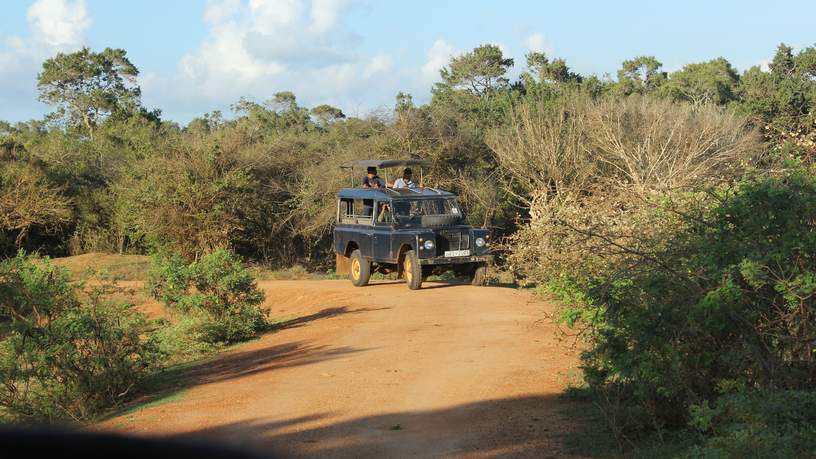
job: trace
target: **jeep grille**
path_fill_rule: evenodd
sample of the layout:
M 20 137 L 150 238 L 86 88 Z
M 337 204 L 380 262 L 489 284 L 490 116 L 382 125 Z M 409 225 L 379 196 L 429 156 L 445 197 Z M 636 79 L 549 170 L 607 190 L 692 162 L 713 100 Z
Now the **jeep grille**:
M 443 230 L 438 232 L 437 241 L 438 254 L 443 255 L 445 251 L 454 250 L 462 250 L 469 249 L 470 238 L 468 232 L 464 232 L 452 230 Z

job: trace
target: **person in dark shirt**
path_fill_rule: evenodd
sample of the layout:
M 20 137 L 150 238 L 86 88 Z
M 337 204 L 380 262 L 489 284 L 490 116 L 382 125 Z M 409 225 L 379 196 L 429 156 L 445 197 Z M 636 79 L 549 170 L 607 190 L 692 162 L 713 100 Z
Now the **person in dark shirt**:
M 367 188 L 385 188 L 386 186 L 385 182 L 377 175 L 377 168 L 372 166 L 367 168 L 367 173 L 362 182 L 362 187 Z

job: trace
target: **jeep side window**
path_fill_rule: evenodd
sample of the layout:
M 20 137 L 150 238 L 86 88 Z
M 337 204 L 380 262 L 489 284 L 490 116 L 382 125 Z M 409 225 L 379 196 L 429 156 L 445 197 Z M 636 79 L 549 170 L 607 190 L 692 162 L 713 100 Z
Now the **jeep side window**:
M 355 199 L 353 202 L 353 210 L 354 224 L 367 225 L 373 225 L 373 204 L 372 200 L 366 199 Z
M 339 223 L 359 225 L 373 225 L 373 218 L 371 208 L 366 209 L 365 201 L 369 200 L 341 198 L 339 205 Z
M 354 212 L 353 211 L 353 200 L 349 199 L 341 198 L 338 205 L 338 222 L 347 224 L 355 222 L 352 221 Z
M 377 202 L 377 209 L 376 220 L 378 224 L 389 224 L 393 221 L 390 206 L 388 202 Z

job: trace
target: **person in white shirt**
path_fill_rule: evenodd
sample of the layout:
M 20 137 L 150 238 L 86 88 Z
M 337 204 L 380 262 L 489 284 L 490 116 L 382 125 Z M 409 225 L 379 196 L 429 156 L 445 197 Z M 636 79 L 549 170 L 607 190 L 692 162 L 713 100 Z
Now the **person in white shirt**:
M 409 168 L 405 168 L 402 177 L 398 179 L 394 182 L 393 188 L 397 189 L 404 188 L 408 188 L 413 189 L 418 187 L 412 180 L 412 170 Z

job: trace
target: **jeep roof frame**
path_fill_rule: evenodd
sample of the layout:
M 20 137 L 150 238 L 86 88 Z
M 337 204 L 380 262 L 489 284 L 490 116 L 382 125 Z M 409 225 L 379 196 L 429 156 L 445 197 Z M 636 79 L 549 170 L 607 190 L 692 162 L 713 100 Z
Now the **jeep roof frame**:
M 341 165 L 341 169 L 350 169 L 351 185 L 353 188 L 355 182 L 354 175 L 354 169 L 365 169 L 369 167 L 375 167 L 379 169 L 386 169 L 398 167 L 420 166 L 419 183 L 421 188 L 423 185 L 423 167 L 430 167 L 431 162 L 427 160 L 417 159 L 368 159 L 364 160 L 356 160 L 345 163 Z M 385 177 L 385 182 L 388 182 L 387 171 Z
M 355 199 L 400 200 L 446 198 L 457 198 L 456 194 L 447 191 L 429 187 L 425 187 L 417 190 L 409 189 L 377 188 L 367 188 L 351 187 L 340 189 L 337 194 L 337 199 Z

